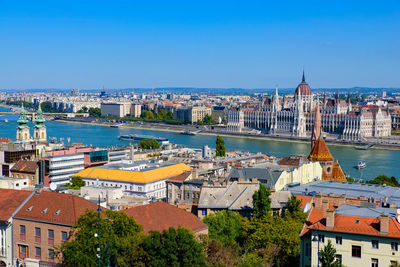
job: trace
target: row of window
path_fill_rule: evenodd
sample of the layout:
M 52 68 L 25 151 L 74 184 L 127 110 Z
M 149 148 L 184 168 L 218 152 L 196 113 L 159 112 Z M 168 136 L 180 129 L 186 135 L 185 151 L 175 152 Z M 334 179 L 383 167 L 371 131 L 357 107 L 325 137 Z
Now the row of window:
M 92 182 L 88 181 L 87 184 L 88 185 L 97 185 L 99 184 L 103 186 L 110 187 L 124 187 L 120 184 L 114 183 L 116 184 L 111 183 L 107 183 L 101 182 L 102 183 L 96 182 Z M 124 185 L 125 190 L 129 190 L 133 191 L 134 189 L 135 188 L 131 185 Z M 143 191 L 143 187 L 141 186 L 137 186 L 137 191 L 141 192 Z
M 371 240 L 371 242 L 372 248 L 377 249 L 379 249 L 379 240 Z M 398 242 L 391 242 L 391 247 L 392 251 L 398 251 Z M 336 236 L 336 244 L 338 245 L 342 245 L 342 237 L 340 236 Z M 322 243 L 324 243 L 324 236 L 323 234 L 319 234 L 318 237 L 318 241 Z
M 48 244 L 53 245 L 54 243 L 54 230 L 52 229 L 48 229 L 47 238 L 48 236 Z M 40 243 L 41 241 L 41 228 L 37 227 L 35 227 L 35 241 L 36 243 Z M 26 229 L 25 225 L 20 225 L 20 240 L 25 241 L 26 241 Z M 61 239 L 62 241 L 66 241 L 68 238 L 68 233 L 64 231 L 61 231 Z
M 26 175 L 26 178 L 34 180 L 35 176 L 34 178 L 34 175 L 30 176 L 31 175 Z M 14 174 L 11 174 L 11 176 L 12 178 L 20 178 L 20 174 L 16 174 L 15 177 L 14 176 Z M 24 179 L 25 177 L 25 175 L 23 174 L 21 174 L 21 178 Z
M 28 246 L 24 245 L 19 245 L 19 258 L 22 259 L 29 258 L 29 251 Z M 37 259 L 41 260 L 42 256 L 42 251 L 41 247 L 35 247 L 35 259 Z M 47 254 L 49 262 L 54 260 L 55 253 L 54 249 L 48 249 L 48 254 Z

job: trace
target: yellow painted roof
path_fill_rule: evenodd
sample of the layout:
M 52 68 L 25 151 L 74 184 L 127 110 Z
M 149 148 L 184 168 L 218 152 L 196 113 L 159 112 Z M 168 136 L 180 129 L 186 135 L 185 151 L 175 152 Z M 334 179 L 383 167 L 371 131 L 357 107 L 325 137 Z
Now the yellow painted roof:
M 79 176 L 83 178 L 89 178 L 103 180 L 108 180 L 123 181 L 139 183 L 147 183 L 175 176 L 181 174 L 185 171 L 191 170 L 191 167 L 183 163 L 178 163 L 180 164 L 176 164 L 140 172 L 135 171 L 117 170 L 113 169 L 97 168 L 88 168 L 81 171 L 72 176 Z

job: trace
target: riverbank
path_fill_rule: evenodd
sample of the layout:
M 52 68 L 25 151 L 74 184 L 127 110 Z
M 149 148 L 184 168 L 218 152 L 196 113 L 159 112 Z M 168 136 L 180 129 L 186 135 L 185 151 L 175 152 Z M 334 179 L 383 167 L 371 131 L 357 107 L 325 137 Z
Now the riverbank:
M 226 137 L 237 138 L 264 140 L 271 141 L 286 142 L 297 143 L 305 144 L 310 142 L 309 138 L 298 138 L 279 136 L 273 136 L 259 135 L 240 133 L 233 133 L 210 131 L 206 131 L 202 131 L 197 134 L 200 135 L 216 136 L 218 135 Z M 144 125 L 123 125 L 118 127 L 122 128 L 148 130 L 165 132 L 169 132 L 180 133 L 187 130 L 187 126 L 175 125 L 167 125 L 153 124 L 147 123 Z M 94 125 L 108 127 L 117 123 L 99 122 L 87 122 L 71 120 L 59 119 L 58 118 L 58 122 L 70 123 L 81 124 Z M 345 143 L 327 139 L 326 141 L 331 145 L 337 146 L 352 147 L 359 146 L 361 143 Z M 400 150 L 400 146 L 391 146 L 378 144 L 374 144 L 374 145 L 371 149 L 377 149 L 398 151 Z

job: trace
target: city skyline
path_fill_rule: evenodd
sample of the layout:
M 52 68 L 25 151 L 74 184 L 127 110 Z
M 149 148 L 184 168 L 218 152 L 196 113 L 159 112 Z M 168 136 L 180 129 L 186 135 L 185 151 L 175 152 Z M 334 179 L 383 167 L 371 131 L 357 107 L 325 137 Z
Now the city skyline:
M 190 3 L 175 1 L 169 4 L 157 1 L 150 3 L 124 2 L 111 5 L 102 1 L 80 3 L 76 1 L 60 2 L 44 1 L 32 4 L 27 1 L 20 3 L 4 2 L 0 3 L 0 33 L 5 41 L 0 43 L 0 48 L 3 52 L 0 70 L 0 89 L 58 88 L 128 88 L 192 87 L 201 88 L 294 88 L 300 79 L 301 71 L 305 69 L 307 81 L 312 88 L 392 87 L 399 88 L 398 64 L 400 57 L 400 38 L 398 33 L 400 5 L 397 1 L 390 1 L 380 4 L 372 1 L 338 2 L 333 3 L 307 2 L 270 3 L 256 2 L 240 4 L 229 2 L 217 2 Z

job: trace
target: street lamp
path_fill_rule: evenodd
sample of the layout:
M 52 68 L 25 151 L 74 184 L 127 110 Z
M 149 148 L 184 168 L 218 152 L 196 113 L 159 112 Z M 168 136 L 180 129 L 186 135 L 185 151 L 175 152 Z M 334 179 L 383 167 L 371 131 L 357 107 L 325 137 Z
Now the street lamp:
M 101 253 L 100 244 L 101 246 L 100 239 L 101 241 L 100 236 L 100 214 L 102 210 L 100 206 L 100 196 L 99 194 L 98 201 L 98 206 L 97 210 L 98 214 L 98 235 L 97 233 L 98 237 L 98 266 L 101 267 Z

